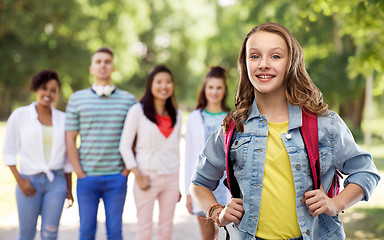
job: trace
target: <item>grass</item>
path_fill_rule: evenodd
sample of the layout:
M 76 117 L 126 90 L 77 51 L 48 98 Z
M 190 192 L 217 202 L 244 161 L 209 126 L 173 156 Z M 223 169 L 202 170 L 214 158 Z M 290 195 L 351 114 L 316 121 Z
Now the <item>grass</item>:
M 0 122 L 0 152 L 1 150 L 0 159 L 0 211 L 2 214 L 2 216 L 7 216 L 14 212 L 16 208 L 15 195 L 15 188 L 16 184 L 13 176 L 8 168 L 3 163 L 2 151 L 3 143 L 5 135 L 5 122 Z
M 374 156 L 374 161 L 376 166 L 379 171 L 384 171 L 384 157 L 379 157 L 375 158 Z M 384 144 L 382 147 L 384 148 Z
M 341 219 L 343 223 L 344 228 L 347 234 L 347 239 L 351 240 L 358 239 L 372 239 L 370 240 L 384 239 L 384 208 L 356 208 L 351 212 L 344 214 L 346 215 L 341 215 Z
M 8 216 L 12 214 L 15 210 L 16 209 L 15 190 L 16 183 L 9 169 L 2 164 L 0 168 L 0 211 L 2 216 Z

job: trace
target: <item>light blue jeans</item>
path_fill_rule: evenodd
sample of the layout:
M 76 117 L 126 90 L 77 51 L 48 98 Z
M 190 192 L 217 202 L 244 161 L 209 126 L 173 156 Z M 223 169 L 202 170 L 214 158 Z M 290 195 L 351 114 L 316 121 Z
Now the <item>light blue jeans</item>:
M 99 200 L 103 199 L 105 209 L 107 236 L 108 240 L 122 240 L 122 216 L 127 190 L 127 176 L 123 176 L 122 174 L 114 174 L 116 175 L 94 176 L 87 176 L 77 180 L 77 194 L 79 206 L 80 224 L 80 240 L 94 240 L 97 226 L 97 215 Z
M 19 240 L 31 240 L 35 239 L 37 219 L 40 214 L 42 219 L 41 228 L 41 240 L 53 240 L 57 239 L 59 223 L 67 191 L 67 183 L 63 170 L 55 170 L 54 173 L 55 177 L 53 182 L 49 181 L 44 173 L 32 175 L 22 175 L 23 178 L 29 178 L 33 186 L 36 190 L 36 194 L 32 197 L 26 197 L 17 185 L 16 190 L 16 198 L 18 211 L 19 225 Z

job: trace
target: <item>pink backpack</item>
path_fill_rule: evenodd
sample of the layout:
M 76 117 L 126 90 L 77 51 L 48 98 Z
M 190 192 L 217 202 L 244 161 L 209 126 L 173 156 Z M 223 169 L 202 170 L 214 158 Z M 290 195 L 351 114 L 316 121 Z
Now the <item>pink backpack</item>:
M 305 145 L 307 152 L 308 158 L 310 165 L 313 184 L 314 189 L 319 189 L 321 184 L 320 179 L 320 161 L 319 154 L 318 131 L 318 127 L 317 118 L 316 114 L 303 110 L 302 113 L 302 123 L 301 132 Z M 226 156 L 226 171 L 227 177 L 224 183 L 227 187 L 231 193 L 232 197 L 237 198 L 241 198 L 240 189 L 238 183 L 234 175 L 233 166 L 233 162 L 229 158 L 230 144 L 231 140 L 235 127 L 235 122 L 231 121 L 228 128 L 226 132 L 223 133 L 224 144 Z M 332 184 L 327 194 L 328 197 L 332 198 L 339 193 L 340 181 L 341 174 L 336 168 L 336 172 L 332 182 Z

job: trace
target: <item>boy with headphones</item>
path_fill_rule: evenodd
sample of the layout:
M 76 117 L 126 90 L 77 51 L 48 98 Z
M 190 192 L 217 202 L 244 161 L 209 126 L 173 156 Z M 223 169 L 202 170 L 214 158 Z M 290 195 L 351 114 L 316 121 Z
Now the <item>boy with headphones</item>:
M 108 239 L 122 239 L 122 216 L 127 189 L 127 177 L 129 172 L 125 167 L 119 151 L 120 138 L 127 112 L 136 101 L 134 95 L 128 92 L 118 89 L 113 85 L 111 76 L 114 71 L 113 52 L 109 47 L 101 47 L 92 55 L 90 72 L 94 77 L 93 87 L 73 93 L 68 103 L 66 111 L 66 143 L 68 156 L 77 175 L 77 196 L 79 205 L 80 225 L 80 234 L 79 239 L 95 239 L 99 198 L 103 200 L 106 218 L 106 226 Z M 80 148 L 76 148 L 76 139 L 79 134 L 81 139 Z

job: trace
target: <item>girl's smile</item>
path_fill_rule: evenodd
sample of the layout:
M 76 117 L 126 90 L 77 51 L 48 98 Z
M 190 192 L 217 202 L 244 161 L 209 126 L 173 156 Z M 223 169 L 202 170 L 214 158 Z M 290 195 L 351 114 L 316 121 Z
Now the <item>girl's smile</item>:
M 213 77 L 208 79 L 205 89 L 205 94 L 208 102 L 213 103 L 221 103 L 222 99 L 224 98 L 225 92 L 225 86 L 222 79 Z
M 276 77 L 276 75 L 268 74 L 259 74 L 255 76 L 259 79 L 259 81 L 265 82 L 270 80 Z
M 51 106 L 55 101 L 57 97 L 57 95 L 59 91 L 59 86 L 56 80 L 54 79 L 50 79 L 46 84 L 41 86 L 36 92 L 37 100 L 37 105 L 43 106 L 46 107 L 51 107 Z
M 173 93 L 174 87 L 172 80 L 172 78 L 170 74 L 166 72 L 160 72 L 154 76 L 154 79 L 152 84 L 151 91 L 155 99 L 166 101 L 170 96 L 171 97 Z

